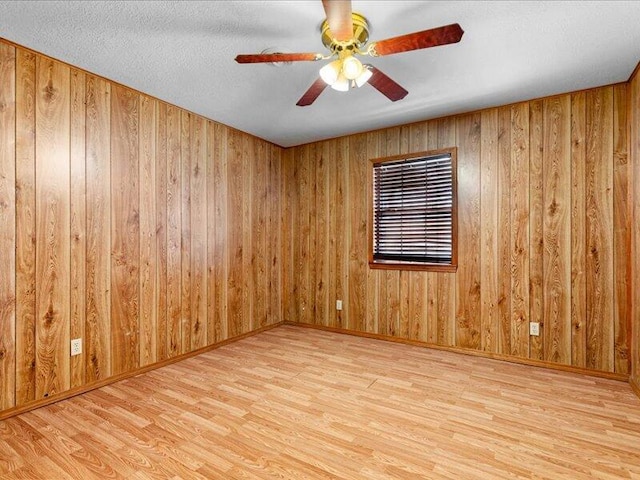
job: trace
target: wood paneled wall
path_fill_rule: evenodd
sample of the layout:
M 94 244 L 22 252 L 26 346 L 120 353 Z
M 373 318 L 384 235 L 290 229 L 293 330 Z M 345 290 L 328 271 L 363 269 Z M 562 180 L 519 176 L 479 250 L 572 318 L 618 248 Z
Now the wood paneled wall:
M 631 248 L 630 267 L 632 274 L 632 346 L 631 350 L 632 360 L 632 369 L 631 382 L 637 394 L 640 395 L 640 63 L 634 73 L 629 83 L 629 113 L 630 119 L 631 141 L 632 187 L 632 194 L 633 204 L 632 213 L 633 239 Z
M 284 222 L 283 227 L 285 320 L 347 329 L 550 362 L 625 375 L 630 369 L 629 252 L 630 243 L 627 84 L 620 84 L 300 146 L 284 151 Z M 441 273 L 370 269 L 367 262 L 368 204 L 371 200 L 368 159 L 453 146 L 458 147 L 458 241 L 459 263 L 457 273 Z M 540 336 L 529 336 L 529 322 L 540 322 Z M 344 310 L 336 311 L 335 300 L 342 299 Z
M 0 411 L 29 403 L 208 346 L 281 320 L 281 283 L 280 206 L 281 148 L 85 72 L 11 44 L 0 41 L 0 323 Z M 71 338 L 83 338 L 83 354 L 70 357 Z

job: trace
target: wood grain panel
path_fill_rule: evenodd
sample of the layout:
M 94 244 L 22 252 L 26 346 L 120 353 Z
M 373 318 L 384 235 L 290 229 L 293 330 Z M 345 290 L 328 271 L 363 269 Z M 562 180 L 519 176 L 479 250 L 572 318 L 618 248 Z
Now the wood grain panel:
M 586 249 L 587 305 L 587 332 L 586 365 L 590 368 L 610 371 L 613 367 L 614 356 L 613 347 L 613 299 L 614 295 L 613 268 L 613 157 L 612 145 L 613 109 L 613 92 L 612 87 L 595 90 L 591 90 L 586 93 L 586 127 L 587 131 L 586 154 Z
M 429 304 L 428 291 L 428 272 L 423 272 L 415 271 L 410 273 L 409 284 L 411 300 L 408 305 L 409 311 L 409 338 L 424 341 L 428 341 L 429 337 L 428 322 L 428 308 Z M 428 124 L 424 122 L 410 125 L 409 136 L 409 144 L 406 150 L 410 152 L 424 151 L 428 151 Z M 368 311 L 368 316 L 375 315 L 375 306 L 371 305 Z M 371 204 L 372 200 L 369 196 L 366 203 Z M 367 221 L 372 222 L 371 217 Z M 369 313 L 371 309 L 374 313 Z
M 181 111 L 175 107 L 168 105 L 166 114 L 167 160 L 167 334 L 166 338 L 167 344 L 167 357 L 171 358 L 179 354 L 181 350 L 181 271 L 181 205 L 182 201 L 181 168 Z
M 69 328 L 70 307 L 69 303 L 70 281 L 69 267 L 70 263 L 70 201 L 69 197 L 70 185 L 70 68 L 57 62 L 38 56 L 36 62 L 36 273 L 36 398 L 42 398 L 70 389 Z
M 328 270 L 329 274 L 328 287 L 328 296 L 331 308 L 328 320 L 328 326 L 338 326 L 341 311 L 336 310 L 334 306 L 336 301 L 342 298 L 339 288 L 341 268 L 339 259 L 340 251 L 338 245 L 341 240 L 339 232 L 342 225 L 340 217 L 343 213 L 343 205 L 337 202 L 339 190 L 340 168 L 336 155 L 338 141 L 329 141 L 324 144 L 323 149 L 327 163 L 326 172 L 328 179 L 328 243 L 327 247 L 328 253 Z M 288 197 L 292 190 L 287 189 L 282 208 L 287 208 L 298 199 Z M 291 179 L 289 173 L 291 163 L 283 161 L 283 178 L 286 182 Z M 285 150 L 283 158 L 293 159 L 293 150 Z M 282 294 L 289 295 L 291 289 L 284 289 Z M 287 303 L 296 298 L 286 299 Z M 285 242 L 283 237 L 283 247 Z
M 252 242 L 253 205 L 254 193 L 252 189 L 252 177 L 254 173 L 255 140 L 247 135 L 241 135 L 240 150 L 243 154 L 239 155 L 241 176 L 240 215 L 242 222 L 238 222 L 240 243 L 240 248 L 242 252 L 242 261 L 240 267 L 239 276 L 241 288 L 241 319 L 240 333 L 249 332 L 253 327 L 254 293 L 254 286 L 251 271 L 254 253 Z M 248 158 L 243 157 L 246 151 Z
M 456 123 L 458 186 L 458 270 L 456 276 L 456 345 L 468 348 L 479 349 L 481 345 L 480 284 L 480 268 L 478 254 L 480 247 L 480 153 L 481 137 L 480 114 L 460 116 Z
M 614 105 L 611 121 L 598 130 L 587 130 L 585 99 L 589 92 L 577 92 L 482 111 L 338 138 L 287 150 L 284 177 L 289 224 L 283 228 L 291 261 L 291 286 L 285 290 L 287 308 L 295 308 L 300 322 L 312 323 L 304 319 L 306 309 L 322 310 L 319 283 L 313 279 L 322 268 L 322 258 L 329 253 L 329 296 L 344 300 L 337 292 L 340 281 L 349 286 L 347 310 L 328 322 L 350 330 L 373 331 L 398 338 L 419 338 L 442 346 L 457 344 L 524 359 L 529 358 L 563 364 L 585 365 L 592 370 L 614 371 L 618 364 L 591 366 L 586 364 L 587 341 L 586 299 L 592 292 L 586 281 L 586 209 L 586 164 L 584 158 L 589 140 L 600 146 L 604 137 L 617 139 L 601 148 L 611 167 L 616 150 L 623 152 L 625 118 Z M 458 146 L 460 190 L 459 244 L 463 250 L 457 273 L 379 271 L 362 273 L 351 268 L 364 238 L 357 229 L 360 205 L 370 206 L 370 186 L 361 191 L 369 173 L 358 169 L 361 163 L 403 151 L 443 148 Z M 617 273 L 624 261 L 614 259 L 614 267 L 607 283 L 624 298 L 624 276 Z M 598 188 L 600 204 L 618 191 L 625 192 L 623 167 L 619 178 L 613 175 L 612 189 Z M 600 242 L 613 245 L 616 225 L 623 227 L 626 221 L 613 212 L 611 229 L 600 229 Z M 623 364 L 624 348 L 615 346 L 613 337 L 592 342 L 598 348 L 610 349 Z M 329 202 L 328 244 L 319 238 L 323 202 Z M 626 342 L 616 299 L 606 328 L 621 328 L 621 345 Z M 541 336 L 529 336 L 529 322 L 539 322 Z M 619 91 L 621 85 L 592 90 L 600 95 L 604 90 Z M 310 217 L 315 228 L 307 228 L 301 223 Z M 620 212 L 625 210 L 622 192 L 618 198 Z M 349 269 L 338 271 L 347 256 Z M 308 295 L 309 284 L 315 289 L 315 299 Z M 335 164 L 327 160 L 332 152 L 336 152 Z M 320 190 L 326 181 L 330 184 L 326 194 Z M 366 315 L 356 312 L 364 304 Z
M 167 141 L 167 104 L 158 101 L 156 113 L 155 170 L 156 174 L 154 195 L 156 214 L 155 232 L 156 244 L 156 254 L 155 265 L 157 294 L 156 305 L 157 318 L 156 323 L 156 360 L 161 361 L 168 358 L 168 312 L 167 269 L 168 253 L 167 194 L 168 190 Z M 141 188 L 145 188 L 141 182 Z M 141 355 L 141 361 L 145 357 Z
M 270 181 L 268 182 L 270 207 L 268 212 L 269 224 L 267 232 L 267 252 L 265 256 L 270 279 L 269 284 L 269 299 L 270 299 L 267 322 L 271 324 L 283 320 L 283 280 L 282 276 L 285 256 L 282 247 L 283 238 L 281 225 L 283 221 L 283 191 L 281 187 L 281 179 L 283 178 L 282 149 L 278 146 L 271 144 L 270 148 L 271 154 Z
M 368 265 L 367 228 L 367 214 L 369 210 L 367 202 L 367 192 L 371 187 L 368 171 L 368 160 L 366 156 L 366 134 L 352 136 L 349 146 L 350 152 L 348 166 L 349 182 L 349 230 L 348 234 L 349 242 L 349 301 L 348 305 L 349 319 L 349 328 L 359 331 L 365 331 L 365 326 L 367 303 L 366 278 Z
M 544 356 L 544 292 L 543 288 L 544 270 L 544 234 L 543 230 L 544 220 L 544 131 L 543 100 L 531 101 L 529 110 L 530 116 L 530 173 L 530 184 L 529 188 L 530 198 L 530 214 L 529 218 L 530 230 L 530 263 L 529 267 L 530 275 L 530 322 L 539 323 L 539 336 L 530 336 L 529 357 L 533 359 L 542 360 Z
M 456 323 L 455 319 L 456 311 L 456 274 L 448 273 L 438 275 L 437 289 L 438 307 L 437 306 L 438 329 L 437 339 L 439 344 L 450 346 L 454 345 L 456 341 Z M 456 145 L 456 127 L 454 118 L 446 118 L 438 120 L 437 125 L 437 148 L 447 148 Z
M 316 278 L 315 276 L 315 322 L 328 327 L 331 308 L 335 308 L 329 301 L 329 228 L 329 210 L 330 200 L 328 196 L 328 187 L 329 181 L 328 170 L 327 146 L 330 142 L 324 142 L 318 145 L 317 160 L 315 171 L 316 178 L 314 183 L 315 187 L 315 197 L 316 213 L 315 217 L 316 227 L 316 235 L 314 251 L 318 253 L 314 254 Z M 367 331 L 371 328 L 367 320 Z
M 231 143 L 227 127 L 41 55 L 0 41 L 0 119 L 5 127 L 0 134 L 0 236 L 3 247 L 0 256 L 7 267 L 0 276 L 0 409 L 28 408 L 69 395 L 69 388 L 91 388 L 177 355 L 227 340 L 231 331 L 234 335 L 280 321 L 282 309 L 282 148 L 235 130 Z M 82 338 L 84 353 L 71 358 L 68 339 Z M 227 295 L 230 272 L 237 277 L 238 295 Z M 183 315 L 183 284 L 188 287 L 187 315 Z M 239 252 L 243 260 L 239 267 L 229 259 Z M 231 156 L 234 170 L 227 168 Z
M 86 320 L 84 345 L 86 365 L 85 375 L 87 383 L 111 377 L 111 352 L 110 343 L 111 321 L 111 263 L 110 259 L 111 243 L 111 214 L 110 189 L 111 181 L 110 158 L 110 137 L 111 85 L 106 81 L 91 75 L 87 75 L 86 84 L 86 183 L 87 187 L 86 202 L 87 249 L 86 268 Z
M 70 80 L 70 226 L 70 289 L 70 339 L 81 339 L 85 338 L 86 287 L 86 187 L 85 138 L 86 108 L 85 104 L 86 92 L 86 76 L 84 72 L 72 68 Z M 85 385 L 85 354 L 80 354 L 70 358 L 70 384 L 71 388 Z
M 140 238 L 140 269 L 139 273 L 140 311 L 140 328 L 139 349 L 140 367 L 157 362 L 158 303 L 157 240 L 156 236 L 157 226 L 156 197 L 156 161 L 157 101 L 142 94 L 139 99 L 139 184 Z
M 571 363 L 571 333 L 570 322 L 571 300 L 571 276 L 570 207 L 571 181 L 570 166 L 566 159 L 570 154 L 570 96 L 562 96 L 543 100 L 544 128 L 544 140 L 545 148 L 543 156 L 544 168 L 544 273 L 543 288 L 544 292 L 545 360 L 566 364 Z
M 0 238 L 0 307 L 0 410 L 15 406 L 16 402 L 16 280 L 15 274 L 16 266 L 16 198 L 15 192 L 16 170 L 16 125 L 16 52 L 13 46 L 0 44 L 0 123 L 1 127 L 0 132 L 0 223 L 3 229 Z
M 630 142 L 631 176 L 629 184 L 631 191 L 630 197 L 632 202 L 630 209 L 632 218 L 631 245 L 631 291 L 632 295 L 631 302 L 632 309 L 631 314 L 631 379 L 637 394 L 640 395 L 640 289 L 636 287 L 640 284 L 640 155 L 640 76 L 639 71 L 637 67 L 629 83 L 629 103 L 628 107 L 630 130 Z
M 294 277 L 293 258 L 294 246 L 293 227 L 293 203 L 299 196 L 294 192 L 295 186 L 293 179 L 294 167 L 293 168 L 294 157 L 294 149 L 286 149 L 282 155 L 282 174 L 280 182 L 281 193 L 283 201 L 281 215 L 282 221 L 281 225 L 282 239 L 282 253 L 284 261 L 282 268 L 282 299 L 283 319 L 286 321 L 296 321 L 295 318 L 294 302 L 296 298 L 293 292 Z
M 511 288 L 510 293 L 511 299 L 511 349 L 509 353 L 514 356 L 527 358 L 529 354 L 529 317 L 530 313 L 529 280 L 530 276 L 529 267 L 529 218 L 530 212 L 529 187 L 530 183 L 529 174 L 529 103 L 520 103 L 511 107 L 511 185 L 510 214 Z
M 438 343 L 439 335 L 439 324 L 440 304 L 438 294 L 440 281 L 444 281 L 444 276 L 439 272 L 427 272 L 427 338 L 430 343 Z M 439 148 L 438 137 L 439 129 L 437 120 L 427 122 L 426 143 L 426 150 L 433 150 Z
M 207 343 L 208 336 L 207 331 L 208 324 L 207 319 L 207 187 L 206 177 L 207 173 L 206 165 L 207 157 L 207 122 L 201 117 L 192 114 L 190 121 L 190 131 L 191 145 L 190 149 L 191 167 L 191 236 L 191 301 L 190 334 L 191 342 L 189 351 L 204 347 Z
M 16 242 L 15 246 L 16 258 L 16 364 L 15 368 L 16 380 L 15 386 L 17 407 L 35 399 L 36 343 L 35 337 L 36 293 L 35 258 L 36 219 L 35 213 L 35 54 L 17 48 L 16 55 L 16 120 L 15 183 Z M 12 85 L 3 81 L 2 85 Z
M 111 237 L 112 250 L 111 259 L 111 331 L 112 373 L 117 374 L 137 368 L 140 363 L 139 335 L 140 327 L 139 321 L 140 289 L 139 281 L 140 269 L 140 229 L 139 206 L 140 197 L 139 186 L 139 96 L 136 92 L 116 85 L 112 90 L 111 123 L 111 226 L 112 230 Z
M 228 135 L 227 158 L 227 218 L 236 220 L 228 222 L 227 241 L 228 248 L 227 252 L 228 258 L 227 285 L 227 319 L 229 331 L 229 335 L 233 337 L 242 333 L 243 325 L 243 311 L 242 307 L 243 291 L 243 282 L 242 273 L 243 261 L 242 222 L 243 206 L 242 191 L 243 193 L 242 138 L 240 132 L 229 130 Z
M 499 347 L 498 338 L 500 327 L 500 319 L 498 305 L 498 283 L 499 269 L 497 263 L 500 234 L 495 227 L 498 223 L 498 200 L 499 188 L 498 181 L 499 177 L 498 158 L 498 109 L 482 111 L 481 157 L 480 162 L 481 185 L 480 198 L 480 278 L 482 278 L 480 323 L 481 349 L 486 351 L 497 352 Z
M 216 199 L 215 194 L 216 181 L 214 164 L 217 160 L 213 157 L 216 151 L 216 130 L 215 123 L 211 121 L 207 121 L 206 130 L 207 131 L 206 140 L 205 182 L 206 220 L 206 286 L 207 294 L 206 298 L 207 332 L 207 344 L 215 343 L 216 333 L 216 274 L 218 270 L 216 263 L 216 229 L 214 227 L 216 219 L 216 212 L 217 208 L 215 203 Z
M 586 229 L 585 225 L 586 197 L 585 191 L 586 167 L 586 111 L 585 92 L 579 92 L 571 96 L 571 148 L 572 200 L 571 216 L 572 254 L 571 263 L 572 277 L 571 293 L 572 355 L 572 365 L 586 367 L 587 325 L 586 298 Z
M 216 342 L 229 338 L 230 333 L 229 328 L 228 291 L 229 262 L 228 225 L 229 220 L 234 218 L 229 216 L 227 203 L 229 198 L 228 187 L 228 157 L 227 153 L 229 141 L 228 135 L 229 129 L 222 125 L 215 123 L 212 131 L 214 136 L 213 151 L 213 156 L 210 160 L 213 169 L 214 195 L 214 223 L 208 227 L 214 230 L 213 294 L 214 310 L 214 337 Z
M 180 333 L 180 353 L 185 353 L 190 350 L 191 342 L 191 276 L 192 272 L 191 253 L 191 151 L 190 122 L 191 114 L 185 111 L 180 111 L 180 183 L 181 231 L 180 244 L 181 286 L 180 315 L 179 325 Z
M 630 373 L 630 329 L 631 313 L 629 308 L 631 277 L 631 265 L 630 250 L 631 242 L 630 191 L 629 183 L 631 178 L 629 166 L 629 125 L 627 113 L 627 106 L 629 102 L 627 85 L 615 85 L 613 89 L 614 99 L 613 116 L 613 223 L 614 235 L 613 239 L 614 299 L 614 372 L 619 373 Z
M 265 263 L 265 255 L 268 251 L 266 241 L 268 189 L 266 183 L 269 179 L 269 157 L 266 142 L 256 141 L 254 155 L 252 182 L 252 203 L 251 208 L 253 220 L 251 226 L 252 249 L 250 274 L 254 291 L 251 317 L 253 326 L 265 326 L 267 321 L 268 287 L 269 276 Z
M 510 272 L 511 264 L 511 221 L 511 146 L 512 142 L 511 133 L 511 107 L 500 107 L 498 112 L 498 221 L 495 227 L 498 232 L 498 255 L 497 259 L 498 279 L 498 302 L 499 328 L 497 340 L 499 353 L 507 353 L 511 351 L 511 301 L 511 276 Z

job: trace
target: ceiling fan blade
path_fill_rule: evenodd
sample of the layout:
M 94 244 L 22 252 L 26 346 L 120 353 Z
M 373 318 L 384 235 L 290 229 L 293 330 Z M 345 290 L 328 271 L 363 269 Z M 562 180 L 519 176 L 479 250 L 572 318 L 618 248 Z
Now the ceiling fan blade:
M 380 56 L 433 47 L 441 45 L 456 43 L 460 41 L 464 32 L 458 23 L 427 30 L 413 33 L 383 40 L 372 43 L 369 48 L 373 56 Z
M 272 53 L 268 54 L 242 54 L 236 56 L 235 61 L 242 64 L 247 63 L 262 63 L 308 61 L 316 61 L 323 58 L 322 54 L 314 53 Z
M 306 106 L 310 105 L 315 101 L 328 85 L 322 78 L 318 78 L 305 93 L 299 100 L 296 104 L 298 106 Z
M 346 41 L 351 39 L 353 35 L 352 9 L 350 0 L 324 0 L 322 1 L 330 31 L 336 40 L 341 41 Z
M 372 75 L 368 82 L 372 86 L 392 101 L 396 101 L 404 98 L 409 92 L 385 74 L 375 67 L 371 67 Z

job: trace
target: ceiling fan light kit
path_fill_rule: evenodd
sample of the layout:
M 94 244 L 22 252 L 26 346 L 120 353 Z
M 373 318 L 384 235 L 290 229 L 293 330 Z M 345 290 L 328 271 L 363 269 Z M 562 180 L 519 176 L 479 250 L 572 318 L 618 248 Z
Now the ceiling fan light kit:
M 331 52 L 327 55 L 316 53 L 269 53 L 238 55 L 235 60 L 239 63 L 263 63 L 328 60 L 335 56 L 339 57 L 324 66 L 319 70 L 319 77 L 297 103 L 298 107 L 311 105 L 324 90 L 328 86 L 337 91 L 345 92 L 353 88 L 358 88 L 368 83 L 392 101 L 400 100 L 408 94 L 406 90 L 374 66 L 362 63 L 355 55 L 375 57 L 455 43 L 459 42 L 464 32 L 458 23 L 370 43 L 366 49 L 362 50 L 369 38 L 369 23 L 363 15 L 351 11 L 351 0 L 322 0 L 326 16 L 320 28 L 322 44 Z

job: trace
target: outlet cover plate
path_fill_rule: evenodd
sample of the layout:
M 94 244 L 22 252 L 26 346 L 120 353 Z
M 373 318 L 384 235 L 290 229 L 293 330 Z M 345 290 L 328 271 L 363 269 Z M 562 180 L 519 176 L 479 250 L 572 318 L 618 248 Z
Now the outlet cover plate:
M 530 335 L 533 336 L 539 336 L 540 333 L 539 328 L 539 322 L 530 322 L 529 327 L 530 325 Z
M 83 339 L 80 338 L 76 339 L 72 339 L 71 342 L 71 356 L 73 356 L 78 355 L 82 353 L 82 340 Z

